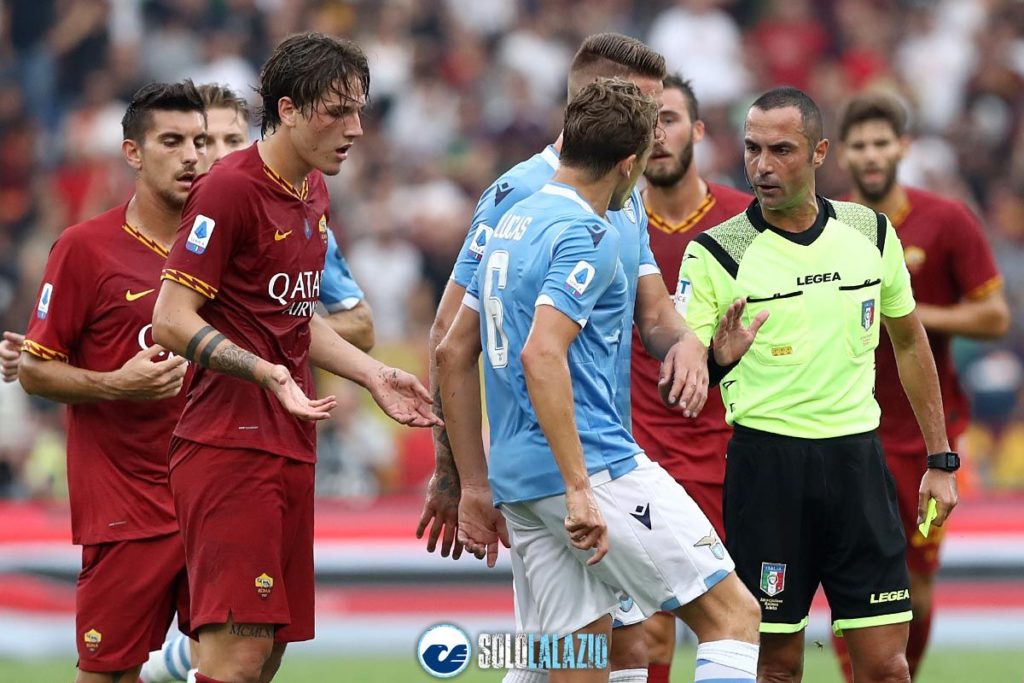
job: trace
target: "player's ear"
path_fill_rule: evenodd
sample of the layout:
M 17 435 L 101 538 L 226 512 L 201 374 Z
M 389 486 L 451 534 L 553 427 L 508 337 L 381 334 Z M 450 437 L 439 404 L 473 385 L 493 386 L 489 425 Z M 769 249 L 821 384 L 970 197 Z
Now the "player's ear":
M 293 127 L 297 124 L 297 120 L 301 115 L 301 111 L 295 105 L 290 97 L 285 96 L 280 98 L 277 104 L 279 117 L 283 126 Z
M 904 135 L 899 137 L 898 143 L 899 153 L 899 159 L 902 160 L 909 148 L 912 142 L 910 136 Z
M 699 119 L 692 123 L 692 138 L 694 143 L 697 143 L 703 140 L 706 130 L 704 122 Z
M 823 164 L 828 152 L 829 144 L 830 144 L 828 138 L 824 138 L 818 142 L 813 152 L 812 159 L 814 167 L 818 168 Z
M 141 170 L 142 164 L 142 153 L 141 146 L 134 140 L 125 138 L 122 142 L 122 151 L 128 164 L 133 170 L 137 171 Z
M 618 163 L 618 169 L 620 174 L 627 178 L 631 177 L 635 166 L 638 161 L 638 156 L 635 152 Z

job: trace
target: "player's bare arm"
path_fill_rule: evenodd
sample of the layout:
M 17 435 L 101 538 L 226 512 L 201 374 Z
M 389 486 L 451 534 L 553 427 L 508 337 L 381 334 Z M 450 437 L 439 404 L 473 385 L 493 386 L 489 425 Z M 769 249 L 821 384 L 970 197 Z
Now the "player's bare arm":
M 369 352 L 374 346 L 375 338 L 372 309 L 365 301 L 361 301 L 351 309 L 338 311 L 327 314 L 324 318 L 327 323 L 338 335 L 363 352 Z
M 417 538 L 422 538 L 428 524 L 431 528 L 427 538 L 427 552 L 434 552 L 438 539 L 443 537 L 440 554 L 446 557 L 451 552 L 452 559 L 460 559 L 462 552 L 462 545 L 457 534 L 460 500 L 460 476 L 453 457 L 447 427 L 435 427 L 433 431 L 435 458 L 435 467 L 427 487 L 423 509 L 416 533 Z M 466 289 L 450 279 L 443 293 L 430 333 L 429 344 L 429 380 L 434 401 L 433 410 L 440 420 L 444 420 L 444 411 L 437 371 L 437 349 L 448 332 L 459 310 Z
M 607 526 L 598 507 L 590 483 L 575 418 L 575 405 L 567 356 L 569 347 L 582 329 L 577 323 L 551 306 L 541 305 L 536 308 L 533 323 L 521 356 L 528 392 L 540 425 L 549 444 L 566 486 L 567 515 L 565 524 L 573 546 L 582 550 L 595 549 L 595 553 L 587 562 L 592 565 L 600 561 L 608 552 Z
M 311 364 L 338 376 L 353 380 L 367 389 L 386 414 L 399 423 L 417 427 L 428 427 L 441 423 L 431 410 L 431 398 L 425 387 L 410 373 L 383 364 L 358 349 L 335 333 L 322 317 L 314 314 L 310 321 L 311 341 L 309 355 Z
M 25 352 L 20 363 L 19 379 L 26 392 L 65 404 L 75 404 L 117 400 L 158 400 L 173 397 L 180 392 L 186 371 L 186 363 L 184 358 L 166 353 L 166 349 L 156 344 L 140 351 L 120 368 L 109 372 L 98 372 L 79 368 L 58 360 L 44 360 Z M 162 361 L 158 357 L 166 354 Z
M 927 446 L 929 454 L 945 452 L 949 450 L 939 385 L 934 361 L 924 328 L 914 311 L 907 315 L 899 318 L 882 317 L 893 345 L 901 382 L 916 416 Z M 934 523 L 941 526 L 957 504 L 958 497 L 955 473 L 929 468 L 922 479 L 919 495 L 919 522 L 923 521 L 929 499 L 933 497 L 936 501 L 937 516 Z
M 287 410 L 301 420 L 325 420 L 336 403 L 333 396 L 312 400 L 307 397 L 284 366 L 273 364 L 237 346 L 201 318 L 197 312 L 207 300 L 203 295 L 175 282 L 164 280 L 154 310 L 153 335 L 171 350 L 204 367 L 259 384 L 273 393 Z
M 985 340 L 1001 338 L 1008 331 L 1010 324 L 1010 313 L 1003 289 L 1000 288 L 983 297 L 974 299 L 966 299 L 951 306 L 938 306 L 919 303 L 917 307 L 918 316 L 925 328 L 930 332 L 948 335 L 956 335 Z
M 0 373 L 4 382 L 10 383 L 16 381 L 18 374 L 18 368 L 24 336 L 20 334 L 10 331 L 4 331 L 2 340 L 0 338 Z
M 437 384 L 435 388 L 436 395 L 450 408 L 445 426 L 447 439 L 452 438 L 447 451 L 457 469 L 456 476 L 461 479 L 461 497 L 456 494 L 458 521 L 458 541 L 479 558 L 486 556 L 488 565 L 493 567 L 497 557 L 497 544 L 499 540 L 508 547 L 508 538 L 504 518 L 494 506 L 488 479 L 488 468 L 481 434 L 482 416 L 478 361 L 482 349 L 478 313 L 467 306 L 461 306 L 458 314 L 444 339 L 435 349 Z M 449 524 L 449 529 L 454 530 L 457 525 Z

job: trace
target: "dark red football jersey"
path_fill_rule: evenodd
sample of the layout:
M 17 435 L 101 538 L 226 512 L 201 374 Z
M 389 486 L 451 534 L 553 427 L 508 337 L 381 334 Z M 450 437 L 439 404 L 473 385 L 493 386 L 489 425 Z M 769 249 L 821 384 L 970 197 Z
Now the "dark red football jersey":
M 312 397 L 315 391 L 308 361 L 311 317 L 318 299 L 326 249 L 329 216 L 328 195 L 322 174 L 314 170 L 301 188 L 295 188 L 264 164 L 255 144 L 222 160 L 192 186 L 183 213 L 181 227 L 161 277 L 191 288 L 209 299 L 198 314 L 235 344 L 269 362 L 286 366 L 301 389 Z M 217 447 L 254 449 L 306 462 L 315 462 L 315 424 L 289 415 L 271 393 L 254 383 L 204 368 L 197 368 L 182 417 L 174 432 L 177 437 Z
M 51 249 L 35 310 L 29 322 L 24 350 L 42 359 L 66 362 L 76 367 L 99 372 L 112 372 L 152 343 L 151 320 L 167 251 L 126 224 L 126 204 L 64 231 Z M 168 452 L 171 435 L 184 403 L 183 394 L 174 398 L 157 401 L 105 401 L 68 405 L 67 471 L 72 517 L 73 542 L 85 545 L 151 537 L 174 532 L 178 529 L 168 483 Z
M 718 387 L 711 388 L 703 411 L 696 419 L 688 419 L 664 406 L 657 386 L 660 372 L 660 362 L 646 353 L 638 332 L 634 326 L 631 366 L 631 395 L 633 434 L 639 445 L 677 480 L 720 484 L 724 481 L 726 446 L 733 430 L 725 421 L 725 410 Z M 752 200 L 751 196 L 726 186 L 708 183 L 709 193 L 693 215 L 677 225 L 671 225 L 648 209 L 650 245 L 669 291 L 675 293 L 683 254 L 688 243 L 699 234 L 744 211 Z
M 1002 279 L 978 220 L 964 204 L 921 190 L 906 188 L 909 204 L 900 214 L 891 218 L 902 243 L 916 301 L 922 304 L 949 306 L 962 300 L 987 296 L 1002 285 Z M 926 446 L 917 421 L 899 379 L 894 352 L 883 327 L 881 340 L 876 352 L 876 397 L 881 409 L 880 435 L 887 453 L 921 456 L 926 453 Z M 950 336 L 929 332 L 928 336 L 938 372 L 949 439 L 953 445 L 966 428 L 970 415 L 969 403 L 959 384 L 952 357 Z

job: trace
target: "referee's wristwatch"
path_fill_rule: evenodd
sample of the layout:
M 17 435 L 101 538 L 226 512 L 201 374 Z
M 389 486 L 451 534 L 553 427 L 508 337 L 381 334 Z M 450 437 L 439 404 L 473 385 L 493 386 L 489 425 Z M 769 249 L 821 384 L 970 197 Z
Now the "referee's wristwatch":
M 941 453 L 931 454 L 927 455 L 927 469 L 937 469 L 949 472 L 956 472 L 960 467 L 960 458 L 958 454 L 950 451 Z

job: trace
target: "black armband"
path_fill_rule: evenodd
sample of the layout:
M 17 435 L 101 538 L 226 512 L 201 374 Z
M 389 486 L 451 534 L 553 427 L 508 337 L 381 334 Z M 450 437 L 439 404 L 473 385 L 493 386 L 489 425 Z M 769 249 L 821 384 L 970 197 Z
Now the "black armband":
M 707 365 L 709 376 L 709 387 L 717 386 L 739 363 L 738 361 L 726 366 L 720 366 L 717 362 L 712 348 L 708 348 Z

